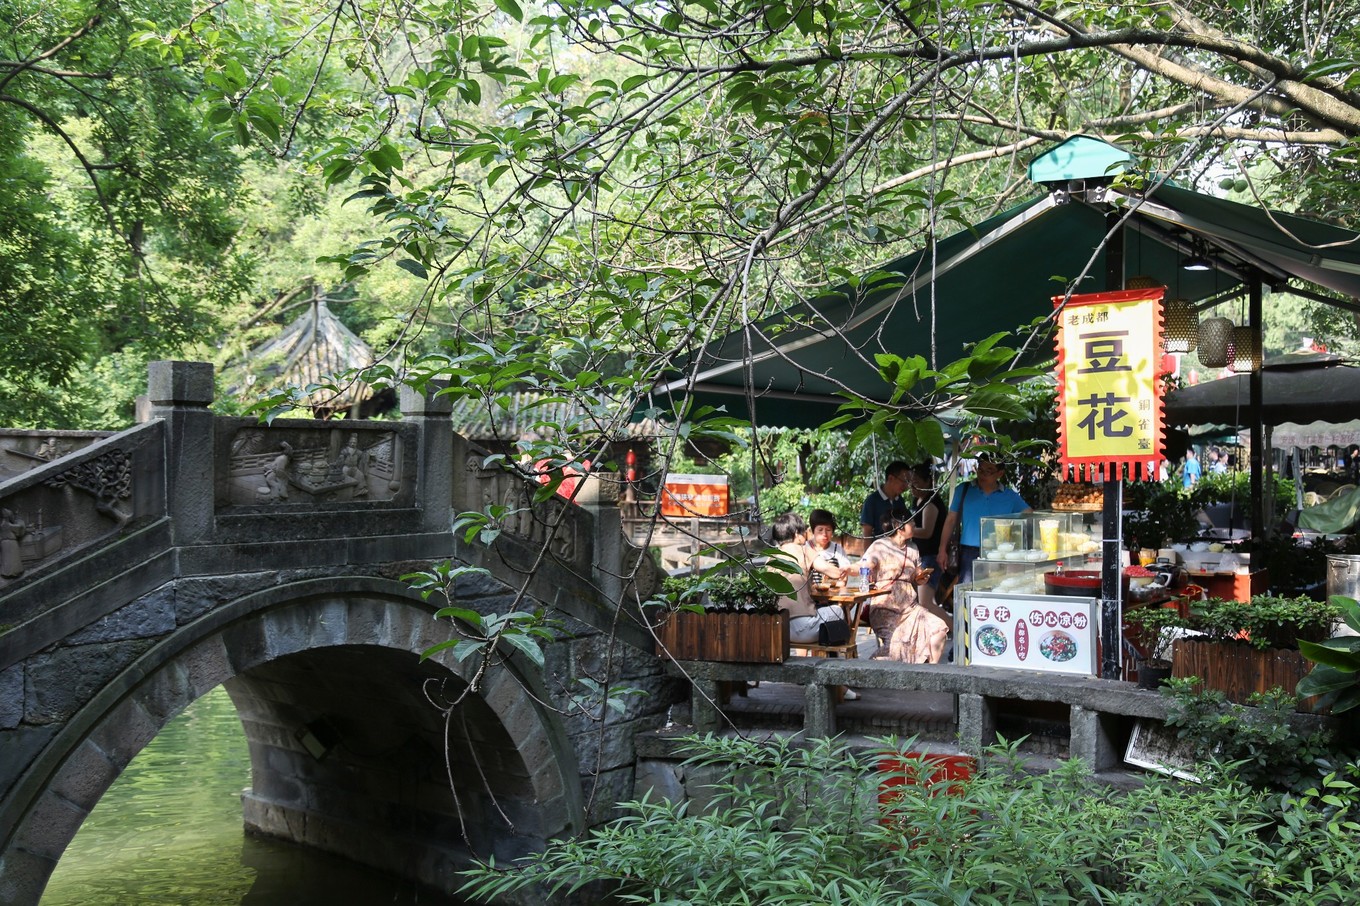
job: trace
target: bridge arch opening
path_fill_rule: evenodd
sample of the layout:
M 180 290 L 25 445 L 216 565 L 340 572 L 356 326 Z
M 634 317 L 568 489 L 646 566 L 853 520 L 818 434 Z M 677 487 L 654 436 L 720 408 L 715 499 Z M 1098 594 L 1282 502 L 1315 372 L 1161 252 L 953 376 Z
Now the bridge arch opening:
M 162 640 L 69 720 L 16 786 L 5 809 L 19 809 L 0 855 L 0 902 L 37 905 L 48 876 L 89 811 L 135 755 L 182 709 L 215 686 L 224 684 L 242 720 L 251 755 L 252 781 L 242 803 L 246 825 L 264 833 L 318 848 L 446 891 L 457 888 L 456 871 L 475 856 L 494 855 L 500 861 L 540 848 L 549 837 L 581 829 L 583 822 L 582 794 L 574 751 L 540 684 L 513 661 L 489 673 L 478 694 L 463 696 L 467 681 L 451 658 L 419 660 L 419 652 L 449 637 L 449 626 L 433 621 L 430 608 L 401 583 L 359 578 L 278 586 L 221 606 Z

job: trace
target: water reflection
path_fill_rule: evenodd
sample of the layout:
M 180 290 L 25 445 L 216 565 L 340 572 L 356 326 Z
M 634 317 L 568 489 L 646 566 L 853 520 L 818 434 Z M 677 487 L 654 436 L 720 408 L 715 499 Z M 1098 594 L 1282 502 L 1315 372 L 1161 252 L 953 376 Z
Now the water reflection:
M 249 757 L 240 724 L 226 691 L 219 687 L 190 706 L 138 755 L 100 801 L 60 861 L 42 900 L 42 906 L 114 906 L 170 904 L 181 906 L 333 906 L 337 904 L 421 904 L 425 906 L 457 906 L 457 902 L 407 882 L 369 871 L 339 858 L 279 842 L 246 836 L 242 829 L 240 793 L 249 783 Z

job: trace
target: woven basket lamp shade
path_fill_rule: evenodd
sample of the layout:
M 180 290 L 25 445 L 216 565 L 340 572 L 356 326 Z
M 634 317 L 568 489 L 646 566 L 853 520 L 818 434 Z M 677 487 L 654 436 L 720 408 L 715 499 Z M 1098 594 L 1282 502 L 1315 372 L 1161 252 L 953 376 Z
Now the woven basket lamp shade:
M 1150 276 L 1144 275 L 1138 275 L 1126 279 L 1124 288 L 1129 290 L 1155 288 L 1163 285 L 1161 282 Z
M 1199 326 L 1198 316 L 1188 301 L 1184 299 L 1171 299 L 1166 304 L 1164 310 L 1163 346 L 1166 353 L 1188 353 L 1196 349 Z
M 1248 327 L 1235 327 L 1232 331 L 1232 370 L 1237 373 L 1248 373 L 1259 369 L 1262 364 L 1262 358 L 1261 349 L 1257 342 L 1257 338 L 1252 328 Z
M 1210 318 L 1200 324 L 1198 339 L 1198 353 L 1201 364 L 1210 368 L 1221 368 L 1228 364 L 1233 327 L 1233 323 L 1228 318 Z

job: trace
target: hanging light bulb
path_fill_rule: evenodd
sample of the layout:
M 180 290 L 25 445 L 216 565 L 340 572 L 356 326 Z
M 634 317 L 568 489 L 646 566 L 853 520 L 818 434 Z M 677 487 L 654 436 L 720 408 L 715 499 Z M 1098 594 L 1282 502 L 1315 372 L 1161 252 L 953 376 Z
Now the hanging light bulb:
M 1220 368 L 1226 366 L 1229 360 L 1229 348 L 1232 338 L 1233 324 L 1228 318 L 1209 318 L 1200 324 L 1198 338 L 1198 353 L 1201 364 L 1210 368 Z
M 1187 353 L 1195 350 L 1199 328 L 1198 316 L 1188 300 L 1178 298 L 1167 301 L 1164 308 L 1163 350 L 1168 353 Z
M 1183 270 L 1198 272 L 1213 270 L 1213 264 L 1206 254 L 1204 244 L 1198 240 L 1193 240 L 1192 245 L 1193 253 L 1182 260 L 1181 265 Z
M 1254 330 L 1250 327 L 1233 327 L 1231 341 L 1232 349 L 1232 370 L 1237 373 L 1249 373 L 1260 368 L 1262 363 L 1261 350 Z

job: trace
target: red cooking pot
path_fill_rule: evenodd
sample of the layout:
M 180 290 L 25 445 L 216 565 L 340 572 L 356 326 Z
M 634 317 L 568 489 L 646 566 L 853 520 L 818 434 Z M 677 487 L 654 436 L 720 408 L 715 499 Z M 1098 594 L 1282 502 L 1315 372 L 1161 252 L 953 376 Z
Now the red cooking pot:
M 1044 574 L 1046 593 L 1052 595 L 1086 597 L 1100 597 L 1102 576 L 1100 570 L 1066 570 L 1060 573 L 1051 571 Z M 1126 596 L 1128 589 L 1128 578 L 1121 575 L 1122 589 Z

